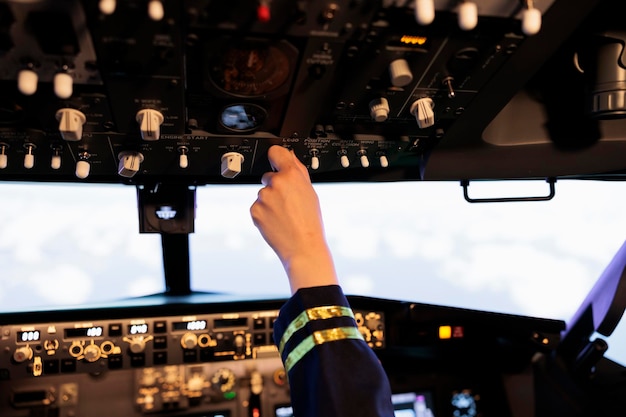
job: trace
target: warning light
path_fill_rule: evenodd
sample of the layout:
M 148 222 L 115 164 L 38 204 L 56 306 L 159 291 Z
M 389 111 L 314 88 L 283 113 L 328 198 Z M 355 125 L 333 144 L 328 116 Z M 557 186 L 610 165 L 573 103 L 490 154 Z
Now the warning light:
M 439 326 L 439 339 L 450 339 L 452 336 L 452 327 L 450 326 Z
M 464 328 L 461 326 L 454 326 L 452 329 L 452 337 L 455 338 L 463 338 L 464 336 Z
M 228 391 L 223 394 L 223 395 L 226 400 L 232 400 L 236 397 L 236 393 L 232 391 Z
M 400 40 L 401 44 L 412 45 L 423 45 L 426 43 L 427 39 L 426 37 L 420 36 L 403 35 Z

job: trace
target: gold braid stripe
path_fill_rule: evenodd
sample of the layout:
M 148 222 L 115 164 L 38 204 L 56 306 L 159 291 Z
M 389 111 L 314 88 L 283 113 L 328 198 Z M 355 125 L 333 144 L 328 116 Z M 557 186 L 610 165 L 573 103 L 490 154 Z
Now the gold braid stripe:
M 279 344 L 279 351 L 282 357 L 282 355 L 285 345 L 294 333 L 301 329 L 310 321 L 314 320 L 327 319 L 337 317 L 350 317 L 354 319 L 353 311 L 349 307 L 339 306 L 322 306 L 308 309 L 299 314 L 288 326 L 283 335 Z
M 358 339 L 363 340 L 362 335 L 356 327 L 339 327 L 315 332 L 306 338 L 289 353 L 284 365 L 287 372 L 289 372 L 297 362 L 301 360 L 314 346 L 323 344 L 324 343 L 347 339 Z

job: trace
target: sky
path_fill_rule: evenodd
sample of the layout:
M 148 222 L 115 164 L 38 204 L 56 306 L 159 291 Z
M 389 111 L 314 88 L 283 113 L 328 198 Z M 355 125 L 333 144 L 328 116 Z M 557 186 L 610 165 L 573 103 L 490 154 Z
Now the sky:
M 461 186 L 455 182 L 316 184 L 322 207 L 327 237 L 344 291 L 351 294 L 564 320 L 571 317 L 626 238 L 626 216 L 622 215 L 626 185 L 619 182 L 561 181 L 556 183 L 556 196 L 549 202 L 470 204 L 463 199 Z M 52 185 L 0 183 L 0 192 L 7 196 L 1 205 L 0 256 L 3 264 L 0 285 L 0 301 L 7 309 L 90 303 L 163 292 L 160 239 L 156 234 L 139 234 L 135 188 L 126 186 Z M 190 236 L 192 288 L 201 291 L 288 296 L 288 284 L 280 264 L 252 223 L 248 212 L 261 185 L 206 186 L 198 189 L 195 233 Z M 471 183 L 470 196 L 547 195 L 546 182 Z M 609 342 L 608 357 L 626 365 L 626 324 L 621 323 Z

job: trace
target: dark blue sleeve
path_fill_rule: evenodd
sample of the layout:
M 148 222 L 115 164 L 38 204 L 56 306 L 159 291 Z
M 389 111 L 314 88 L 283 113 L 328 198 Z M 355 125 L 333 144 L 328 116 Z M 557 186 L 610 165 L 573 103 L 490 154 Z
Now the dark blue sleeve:
M 394 413 L 388 379 L 377 357 L 361 336 L 346 298 L 338 285 L 300 289 L 283 307 L 274 326 L 274 339 L 279 348 L 288 375 L 293 410 L 296 417 L 342 417 L 346 416 L 373 417 L 393 417 Z

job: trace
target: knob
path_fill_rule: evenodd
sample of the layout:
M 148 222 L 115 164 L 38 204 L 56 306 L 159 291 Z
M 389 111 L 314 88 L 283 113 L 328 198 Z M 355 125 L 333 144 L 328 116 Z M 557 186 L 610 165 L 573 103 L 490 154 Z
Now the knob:
M 101 356 L 101 352 L 100 347 L 94 344 L 90 344 L 92 345 L 87 345 L 84 349 L 84 359 L 88 362 L 93 362 L 97 361 L 100 357 Z
M 183 349 L 192 349 L 196 347 L 197 345 L 197 337 L 195 334 L 191 333 L 186 333 L 182 336 L 181 341 L 181 345 Z
M 116 8 L 116 0 L 100 0 L 99 3 L 99 8 L 100 12 L 106 15 L 110 15 L 113 14 Z
M 390 63 L 389 69 L 391 80 L 391 84 L 396 87 L 403 87 L 411 83 L 413 76 L 408 64 L 408 62 L 404 59 L 396 59 Z
M 347 156 L 347 155 L 344 154 L 340 156 L 340 163 L 343 168 L 347 168 L 350 166 L 350 162 Z
M 73 92 L 73 79 L 71 75 L 65 72 L 59 72 L 54 76 L 53 83 L 54 87 L 54 91 L 57 97 L 62 99 L 66 99 L 71 97 Z
M 148 14 L 150 18 L 154 21 L 158 21 L 162 20 L 164 16 L 164 12 L 163 3 L 159 0 L 150 0 L 148 4 Z
M 86 122 L 86 118 L 85 114 L 76 109 L 68 108 L 64 108 L 56 111 L 56 118 L 59 122 L 59 130 L 63 139 L 67 141 L 77 141 L 81 140 L 83 131 L 83 126 Z
M 8 163 L 8 158 L 6 154 L 6 150 L 9 146 L 3 143 L 1 144 L 0 145 L 0 169 L 4 169 L 7 167 Z
M 358 157 L 359 155 L 360 162 L 362 167 L 367 168 L 368 168 L 370 164 L 365 150 L 361 150 L 357 152 Z
M 390 111 L 388 101 L 386 98 L 383 97 L 370 101 L 369 105 L 370 109 L 370 114 L 373 120 L 377 122 L 383 122 L 387 120 Z
M 24 168 L 28 169 L 32 169 L 34 166 L 34 156 L 33 152 L 36 147 L 34 144 L 28 143 L 24 145 L 26 152 L 24 159 Z
M 142 337 L 144 336 L 139 336 L 137 337 L 133 337 L 129 342 L 129 348 L 131 352 L 136 353 L 140 353 L 144 351 L 146 346 L 146 340 Z
M 415 117 L 418 124 L 419 128 L 423 129 L 434 125 L 434 114 L 433 110 L 434 106 L 434 103 L 431 98 L 426 97 L 416 100 L 412 105 L 410 109 L 410 113 Z
M 389 164 L 388 159 L 386 155 L 380 155 L 379 158 L 379 162 L 382 168 L 387 168 Z
M 478 16 L 477 6 L 476 3 L 469 1 L 462 1 L 459 6 L 458 13 L 458 21 L 459 27 L 463 30 L 468 31 L 473 29 L 477 26 Z
M 28 346 L 23 346 L 17 348 L 14 353 L 13 356 L 14 361 L 20 363 L 31 359 L 33 355 L 33 353 L 32 349 Z
M 188 148 L 185 146 L 180 146 L 178 149 L 180 153 L 179 158 L 179 164 L 180 168 L 184 169 L 187 168 L 189 163 L 188 158 Z
M 136 120 L 140 125 L 140 130 L 142 139 L 147 141 L 158 140 L 160 136 L 160 125 L 164 122 L 164 117 L 162 113 L 156 110 L 152 109 L 143 109 L 138 112 L 136 116 Z
M 88 160 L 90 154 L 84 153 L 79 155 L 79 159 L 76 164 L 76 168 L 75 173 L 76 177 L 80 179 L 84 179 L 88 177 L 90 173 L 90 163 Z
M 541 11 L 533 7 L 532 0 L 528 0 L 527 4 L 527 8 L 522 12 L 522 29 L 523 33 L 530 36 L 534 35 L 540 31 L 542 23 L 542 18 Z
M 123 151 L 118 154 L 119 161 L 118 166 L 118 174 L 123 177 L 127 178 L 131 178 L 140 170 L 140 165 L 144 159 L 143 155 L 139 152 L 133 151 Z
M 22 94 L 27 95 L 32 95 L 36 92 L 37 88 L 38 80 L 38 76 L 36 72 L 29 68 L 27 69 L 23 69 L 19 71 L 17 81 L 18 85 L 18 89 Z
M 242 164 L 244 160 L 244 156 L 237 152 L 229 152 L 221 156 L 221 175 L 226 178 L 234 178 L 241 172 L 242 168 Z
M 235 354 L 238 356 L 244 355 L 245 351 L 245 339 L 243 335 L 239 334 L 235 336 L 234 341 Z
M 428 25 L 434 21 L 435 15 L 435 11 L 434 0 L 415 0 L 415 17 L 417 22 L 421 25 Z

